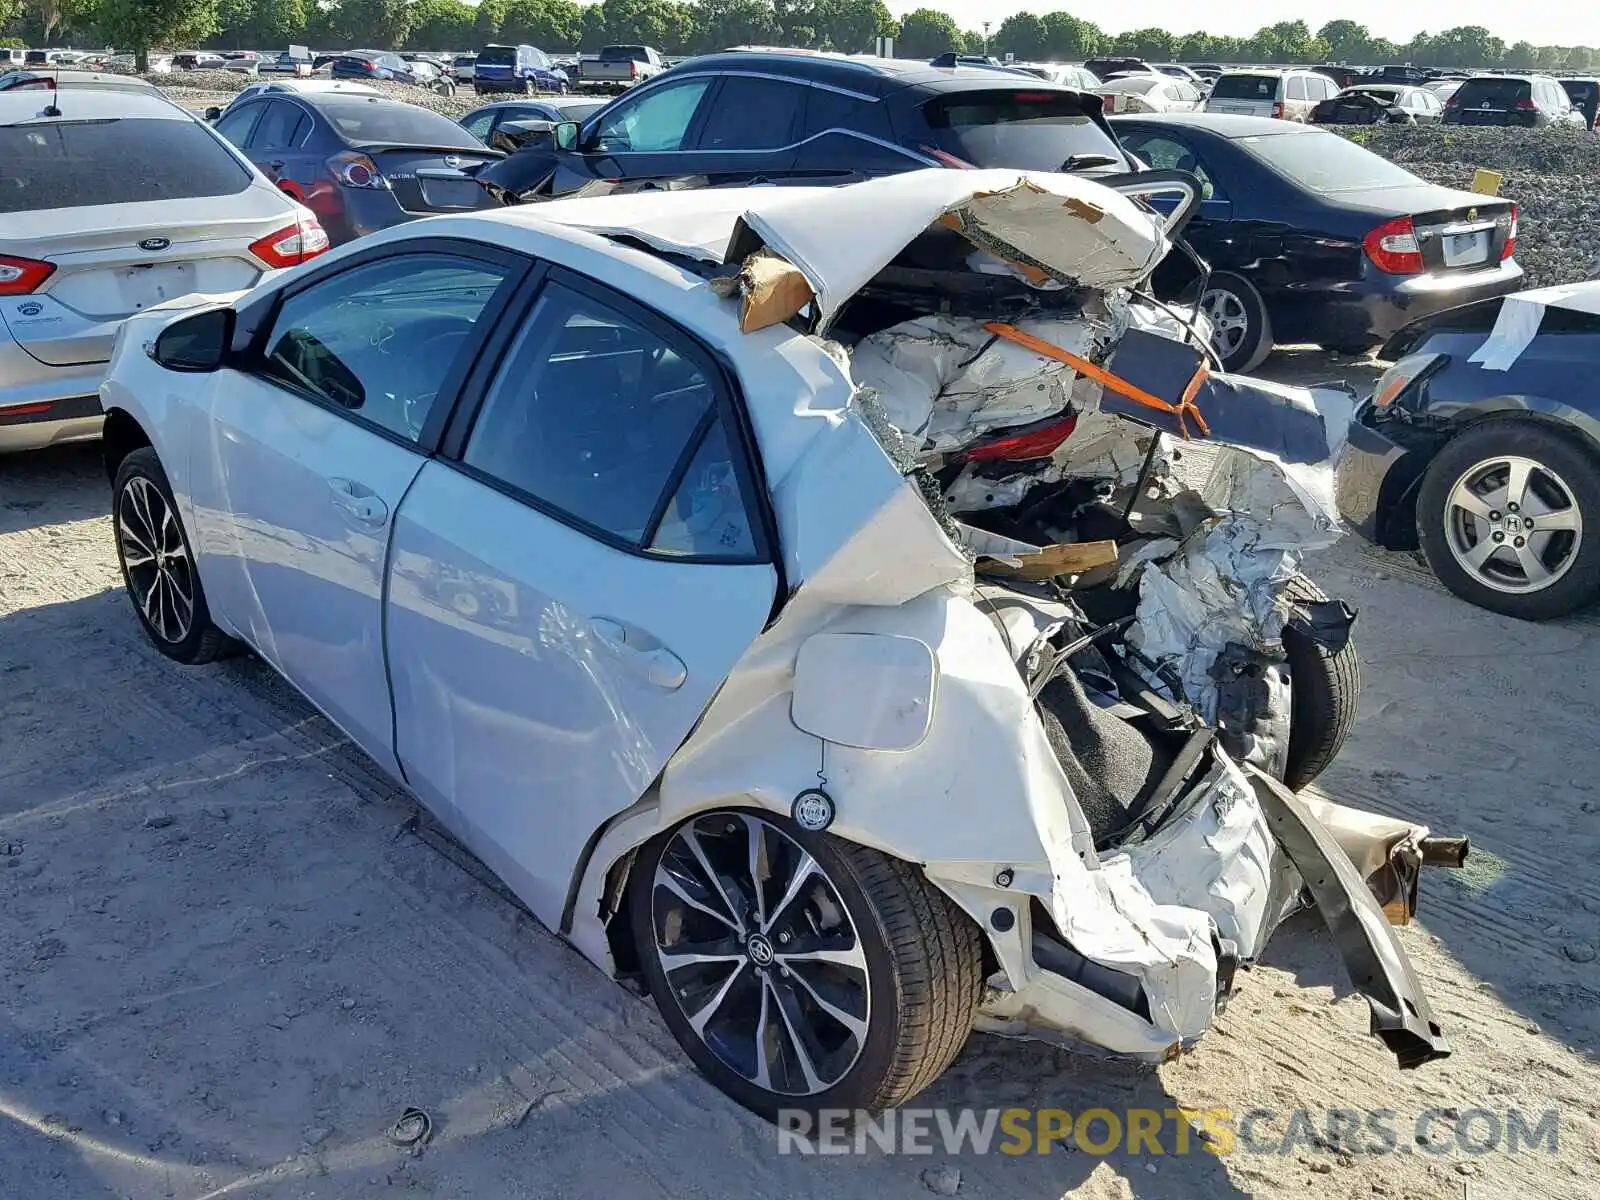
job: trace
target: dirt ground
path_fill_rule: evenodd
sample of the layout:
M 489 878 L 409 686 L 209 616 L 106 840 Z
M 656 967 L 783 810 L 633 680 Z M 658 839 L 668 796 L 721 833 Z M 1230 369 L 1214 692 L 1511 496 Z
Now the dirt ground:
M 1211 1036 L 1181 1061 L 1156 1069 L 1105 1062 L 1085 1053 L 979 1036 L 921 1104 L 947 1107 L 1274 1110 L 1255 1127 L 1255 1144 L 1284 1142 L 1285 1153 L 1099 1154 L 1058 1145 L 1050 1155 L 780 1155 L 774 1130 L 728 1102 L 692 1071 L 649 1005 L 605 979 L 507 900 L 478 866 L 408 823 L 414 807 L 257 660 L 181 669 L 147 647 L 119 586 L 102 470 L 93 448 L 0 459 L 0 1196 L 44 1200 L 96 1197 L 516 1197 L 924 1196 L 933 1184 L 969 1197 L 1180 1200 L 1291 1196 L 1482 1199 L 1594 1197 L 1600 1117 L 1600 772 L 1595 769 L 1600 616 L 1534 627 L 1475 610 L 1448 597 L 1413 560 L 1343 542 L 1311 564 L 1324 587 L 1353 601 L 1366 684 L 1358 731 L 1321 786 L 1338 800 L 1416 816 L 1474 841 L 1470 868 L 1424 879 L 1420 923 L 1401 933 L 1456 1051 L 1449 1060 L 1404 1074 L 1376 1041 L 1317 920 L 1298 916 L 1280 932 Z M 1394 1154 L 1352 1153 L 1327 1140 L 1328 1108 L 1393 1110 Z M 1451 1127 L 1481 1148 L 1516 1109 L 1530 1127 L 1555 1110 L 1558 1150 L 1465 1152 Z M 409 1105 L 432 1114 L 433 1140 L 416 1156 L 391 1145 L 386 1132 Z M 1270 373 L 1300 379 L 1370 373 L 1308 355 L 1278 354 Z M 1442 1109 L 1428 1144 L 1415 1140 L 1416 1118 Z

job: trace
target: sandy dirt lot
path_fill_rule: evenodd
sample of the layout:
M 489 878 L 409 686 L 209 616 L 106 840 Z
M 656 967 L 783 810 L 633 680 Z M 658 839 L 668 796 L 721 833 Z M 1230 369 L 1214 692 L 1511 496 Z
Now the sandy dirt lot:
M 1401 932 L 1456 1050 L 1450 1060 L 1404 1075 L 1365 1030 L 1367 1018 L 1317 920 L 1299 916 L 1282 929 L 1215 1030 L 1191 1056 L 1158 1069 L 1101 1061 L 1088 1054 L 979 1036 L 923 1102 L 929 1106 L 1274 1110 L 1253 1127 L 1256 1145 L 1287 1143 L 1285 1153 L 1178 1154 L 1174 1123 L 1164 1126 L 1164 1156 L 1056 1147 L 1052 1154 L 780 1156 L 775 1132 L 724 1099 L 689 1068 L 649 1004 L 607 981 L 508 900 L 483 870 L 412 819 L 414 806 L 259 662 L 246 658 L 195 670 L 175 666 L 145 645 L 119 584 L 97 451 L 77 449 L 0 460 L 0 1196 L 43 1200 L 119 1197 L 500 1197 L 927 1196 L 932 1181 L 970 1197 L 1213 1200 L 1244 1196 L 1445 1198 L 1594 1197 L 1600 1112 L 1600 778 L 1599 617 L 1535 627 L 1471 609 L 1447 596 L 1410 557 L 1377 554 L 1348 539 L 1312 564 L 1315 576 L 1356 605 L 1366 688 L 1358 732 L 1321 784 L 1329 795 L 1471 835 L 1470 869 L 1424 879 L 1421 923 Z M 1468 1153 L 1454 1134 L 1481 1148 L 1510 1112 L 1558 1115 L 1558 1150 Z M 1329 1108 L 1393 1110 L 1394 1154 L 1327 1139 Z M 433 1141 L 415 1157 L 389 1143 L 387 1129 L 409 1105 L 433 1115 Z M 1317 358 L 1279 354 L 1273 371 L 1302 379 L 1346 372 Z M 1431 1109 L 1443 1113 L 1420 1144 L 1413 1123 Z

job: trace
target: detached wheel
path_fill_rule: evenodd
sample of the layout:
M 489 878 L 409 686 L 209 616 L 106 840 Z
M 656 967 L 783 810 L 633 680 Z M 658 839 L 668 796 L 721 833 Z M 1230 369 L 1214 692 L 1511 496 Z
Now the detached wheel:
M 1252 371 L 1264 361 L 1273 348 L 1270 320 L 1259 292 L 1247 279 L 1231 273 L 1219 272 L 1211 275 L 1201 299 L 1201 307 L 1212 326 L 1212 346 L 1226 371 L 1236 373 Z
M 693 817 L 645 847 L 630 873 L 630 915 L 645 981 L 667 1025 L 697 1067 L 734 1100 L 769 1119 L 780 1109 L 858 1108 L 874 1111 L 899 1105 L 927 1087 L 952 1062 L 966 1041 L 981 994 L 981 943 L 976 925 L 911 865 L 834 837 L 806 833 L 784 818 L 733 809 Z
M 1543 620 L 1571 613 L 1600 600 L 1600 460 L 1561 432 L 1540 424 L 1519 420 L 1495 420 L 1470 429 L 1448 442 L 1430 463 L 1417 496 L 1417 523 L 1420 543 L 1432 570 L 1452 593 L 1481 607 L 1520 619 Z
M 159 651 L 177 661 L 191 665 L 205 663 L 236 649 L 238 644 L 212 623 L 192 554 L 169 485 L 154 448 L 142 446 L 121 460 L 114 482 L 114 519 L 118 557 L 125 586 L 143 630 Z
M 1296 792 L 1316 779 L 1338 756 L 1354 725 L 1362 685 L 1359 660 L 1353 640 L 1347 638 L 1340 647 L 1325 646 L 1303 628 L 1287 625 L 1281 637 L 1290 671 L 1291 729 L 1283 783 Z M 1287 583 L 1284 594 L 1296 605 L 1312 605 L 1325 602 L 1329 599 L 1310 579 L 1298 574 Z

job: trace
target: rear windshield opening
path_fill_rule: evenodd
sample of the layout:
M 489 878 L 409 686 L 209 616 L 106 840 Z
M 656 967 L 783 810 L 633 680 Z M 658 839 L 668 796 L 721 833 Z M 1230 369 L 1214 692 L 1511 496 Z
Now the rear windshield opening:
M 0 172 L 0 213 L 6 213 L 229 195 L 243 192 L 251 183 L 251 174 L 208 131 L 191 121 L 129 118 L 106 120 L 41 119 L 0 128 L 0 163 L 15 164 L 23 169 Z M 173 163 L 182 163 L 182 170 L 172 170 Z
M 414 106 L 356 99 L 325 100 L 319 107 L 347 141 L 359 145 L 389 144 L 482 150 L 482 145 L 456 123 L 438 114 Z
M 1511 79 L 1469 80 L 1455 93 L 1464 108 L 1488 100 L 1501 106 L 1508 106 L 1520 99 L 1531 98 L 1531 83 L 1524 81 Z
M 481 51 L 476 58 L 476 64 L 481 65 L 513 65 L 516 60 L 516 51 L 511 48 L 492 48 Z
M 995 89 L 949 95 L 932 100 L 922 108 L 937 150 L 981 168 L 1000 167 L 1056 172 L 1073 156 L 1105 155 L 1121 170 L 1128 166 L 1115 141 L 1085 113 L 1079 93 Z
M 1218 99 L 1273 101 L 1276 97 L 1280 81 L 1278 76 L 1234 74 L 1220 76 L 1213 88 L 1210 97 Z
M 599 55 L 599 62 L 627 62 L 636 61 L 643 62 L 648 61 L 647 49 L 643 46 L 613 46 L 603 48 Z

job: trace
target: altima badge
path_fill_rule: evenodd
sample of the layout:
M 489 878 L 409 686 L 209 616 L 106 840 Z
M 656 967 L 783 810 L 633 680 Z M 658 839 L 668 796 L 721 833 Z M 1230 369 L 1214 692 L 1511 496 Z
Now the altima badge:
M 158 251 L 166 249 L 170 246 L 170 239 L 163 237 L 153 237 L 142 240 L 138 245 L 140 249 L 147 251 Z

